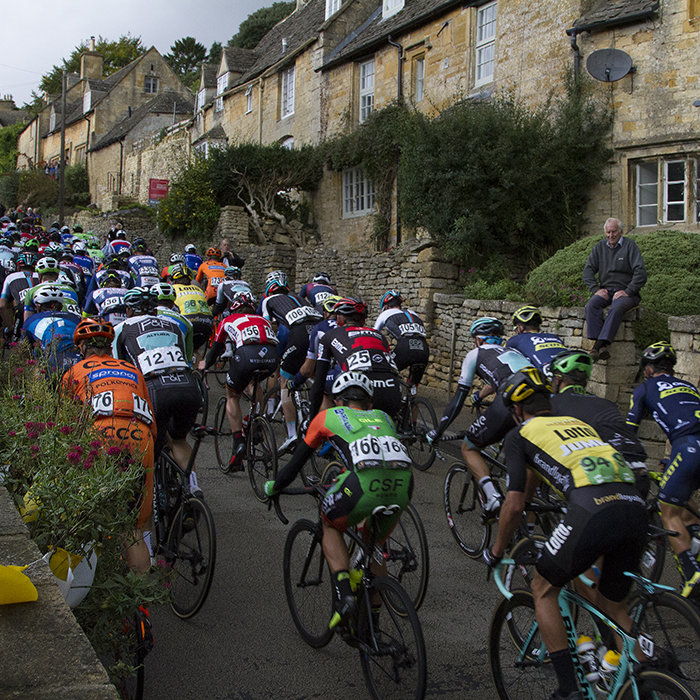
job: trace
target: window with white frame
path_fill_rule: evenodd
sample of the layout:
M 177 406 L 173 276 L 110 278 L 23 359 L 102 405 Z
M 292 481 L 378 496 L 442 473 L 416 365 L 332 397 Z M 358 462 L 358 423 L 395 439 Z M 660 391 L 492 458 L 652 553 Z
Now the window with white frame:
M 252 89 L 254 88 L 250 84 L 246 89 L 245 94 L 246 102 L 246 106 L 245 110 L 246 114 L 252 112 Z
M 280 146 L 289 150 L 292 150 L 294 146 L 294 140 L 293 136 L 289 136 L 285 138 L 280 142 Z
M 326 0 L 325 20 L 327 19 L 340 9 L 341 5 L 341 0 Z
M 669 223 L 674 222 L 683 222 L 686 218 L 686 162 L 682 160 L 665 161 L 664 204 L 664 221 Z
M 343 170 L 343 218 L 346 218 L 368 214 L 374 212 L 375 198 L 375 194 L 373 182 L 365 177 L 361 168 Z
M 293 66 L 282 71 L 281 80 L 281 106 L 280 113 L 282 118 L 288 117 L 294 113 L 295 72 L 295 67 Z
M 476 61 L 475 80 L 476 87 L 493 81 L 495 62 L 495 42 L 496 34 L 497 2 L 492 2 L 477 9 Z
M 383 0 L 382 13 L 383 19 L 390 17 L 399 12 L 404 6 L 404 0 Z
M 414 92 L 414 98 L 416 102 L 423 100 L 424 96 L 425 61 L 425 56 L 416 57 L 414 64 L 415 85 Z
M 222 96 L 226 89 L 228 85 L 228 73 L 225 73 L 217 78 L 217 97 L 215 103 L 215 111 L 217 112 L 222 111 L 223 107 L 223 98 Z
M 656 160 L 650 162 L 637 164 L 636 168 L 637 182 L 636 188 L 637 210 L 637 226 L 649 226 L 656 225 L 658 221 L 658 165 Z
M 157 93 L 158 89 L 158 78 L 153 76 L 146 76 L 144 84 L 144 92 L 147 93 L 153 94 Z
M 198 92 L 197 99 L 197 111 L 203 110 L 206 100 L 206 89 L 202 89 Z
M 209 141 L 204 141 L 195 146 L 195 152 L 203 158 L 207 158 L 209 150 Z
M 359 69 L 360 73 L 359 78 L 359 92 L 360 100 L 359 123 L 365 122 L 372 112 L 374 108 L 374 87 L 375 65 L 374 59 L 361 63 Z
M 55 130 L 56 126 L 57 119 L 56 112 L 52 111 L 50 115 L 50 131 L 51 131 Z
M 83 96 L 83 113 L 87 113 L 91 107 L 91 91 L 87 89 Z

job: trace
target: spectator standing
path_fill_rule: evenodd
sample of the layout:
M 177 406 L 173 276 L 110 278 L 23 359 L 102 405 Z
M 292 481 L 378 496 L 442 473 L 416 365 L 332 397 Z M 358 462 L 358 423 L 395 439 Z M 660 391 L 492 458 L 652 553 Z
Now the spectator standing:
M 598 242 L 591 252 L 583 271 L 584 282 L 593 295 L 587 304 L 585 310 L 588 338 L 595 341 L 594 346 L 590 354 L 594 360 L 606 360 L 610 357 L 609 348 L 614 339 L 625 313 L 640 304 L 640 292 L 647 279 L 647 273 L 641 253 L 635 243 L 622 235 L 622 223 L 618 219 L 610 218 L 605 223 L 605 239 Z M 611 306 L 607 318 L 603 321 L 603 308 Z
M 241 268 L 244 266 L 245 260 L 235 253 L 230 250 L 228 238 L 222 238 L 219 248 L 222 254 L 221 261 L 228 266 L 233 266 Z

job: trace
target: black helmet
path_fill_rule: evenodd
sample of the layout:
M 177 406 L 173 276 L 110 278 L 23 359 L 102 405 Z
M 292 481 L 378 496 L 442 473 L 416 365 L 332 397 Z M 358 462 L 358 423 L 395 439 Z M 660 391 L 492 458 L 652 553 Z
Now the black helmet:
M 670 369 L 675 366 L 677 359 L 677 354 L 675 350 L 669 343 L 661 342 L 657 342 L 647 347 L 642 354 L 642 365 L 659 365 Z
M 483 317 L 476 320 L 471 324 L 470 331 L 471 338 L 479 336 L 486 337 L 495 337 L 502 338 L 505 334 L 504 324 L 498 319 L 491 317 Z
M 509 378 L 502 392 L 503 401 L 505 406 L 509 407 L 525 400 L 536 393 L 542 393 L 548 395 L 552 394 L 552 387 L 547 378 L 537 369 L 533 367 L 524 367 Z
M 367 306 L 363 301 L 350 298 L 342 298 L 333 306 L 333 313 L 339 314 L 345 316 L 351 316 L 355 314 L 361 316 L 365 316 L 367 313 Z
M 123 298 L 123 302 L 126 307 L 139 312 L 145 313 L 153 309 L 157 303 L 158 299 L 157 295 L 151 293 L 150 289 L 145 287 L 136 287 L 127 291 Z
M 513 314 L 512 319 L 513 326 L 516 326 L 520 324 L 525 325 L 530 325 L 530 324 L 539 326 L 542 322 L 542 317 L 539 309 L 533 306 L 524 306 L 520 308 Z

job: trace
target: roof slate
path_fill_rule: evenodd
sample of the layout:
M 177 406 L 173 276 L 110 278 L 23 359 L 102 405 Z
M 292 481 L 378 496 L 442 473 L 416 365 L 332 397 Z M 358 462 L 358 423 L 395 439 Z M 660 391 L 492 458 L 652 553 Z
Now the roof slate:
M 256 62 L 261 57 L 256 50 L 246 49 L 235 47 L 224 47 L 223 51 L 229 71 L 243 73 L 249 70 Z
M 200 143 L 205 140 L 227 140 L 227 136 L 223 128 L 220 124 L 214 125 L 214 127 L 203 134 L 198 138 L 197 138 L 195 143 Z
M 217 81 L 218 65 L 214 64 L 202 64 L 202 73 L 204 84 L 204 88 L 215 88 Z M 201 80 L 200 82 L 200 90 L 201 88 Z
M 0 110 L 0 126 L 3 127 L 12 125 L 24 121 L 29 118 L 30 112 L 19 109 L 17 110 Z
M 615 24 L 624 24 L 646 15 L 651 15 L 659 9 L 660 0 L 602 0 L 589 12 L 583 15 L 574 22 L 574 29 L 586 28 L 594 30 L 597 26 Z

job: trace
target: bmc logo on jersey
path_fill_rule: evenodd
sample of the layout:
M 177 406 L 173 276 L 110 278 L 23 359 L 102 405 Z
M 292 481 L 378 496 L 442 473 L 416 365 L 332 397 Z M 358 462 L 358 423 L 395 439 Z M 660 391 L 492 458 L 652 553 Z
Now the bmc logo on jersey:
M 346 346 L 345 346 L 336 339 L 332 339 L 331 346 L 341 353 L 345 352 L 347 350 Z

